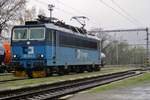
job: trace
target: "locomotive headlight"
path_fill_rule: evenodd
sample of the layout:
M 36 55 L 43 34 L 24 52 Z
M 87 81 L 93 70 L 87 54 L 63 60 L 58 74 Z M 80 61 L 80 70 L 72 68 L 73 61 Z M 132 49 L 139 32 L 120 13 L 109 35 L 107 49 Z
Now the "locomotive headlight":
M 44 54 L 39 54 L 38 53 L 37 58 L 42 59 L 44 58 Z
M 18 55 L 13 55 L 14 58 L 18 57 L 16 56 Z
M 42 58 L 45 56 L 42 54 L 39 56 Z

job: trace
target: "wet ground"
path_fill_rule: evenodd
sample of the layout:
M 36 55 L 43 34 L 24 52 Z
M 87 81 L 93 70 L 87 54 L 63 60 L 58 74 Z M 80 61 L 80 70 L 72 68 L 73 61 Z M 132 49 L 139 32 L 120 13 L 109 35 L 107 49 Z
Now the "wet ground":
M 117 89 L 104 92 L 98 93 L 83 93 L 77 94 L 71 98 L 67 100 L 150 100 L 150 83 L 146 83 L 141 85 L 129 87 L 125 88 Z

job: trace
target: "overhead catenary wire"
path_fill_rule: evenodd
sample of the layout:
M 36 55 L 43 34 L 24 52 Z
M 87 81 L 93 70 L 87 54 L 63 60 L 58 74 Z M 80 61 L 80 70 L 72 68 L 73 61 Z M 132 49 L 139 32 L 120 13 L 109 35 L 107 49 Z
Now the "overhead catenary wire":
M 139 24 L 143 26 L 143 25 L 140 21 L 135 18 L 130 14 L 123 8 L 114 0 L 111 0 L 112 3 L 116 6 L 129 17 Z
M 56 1 L 58 2 L 65 7 L 66 7 L 70 8 L 76 12 L 81 13 L 81 14 L 85 15 L 87 15 L 83 13 L 85 12 L 82 12 L 82 11 L 72 7 L 73 6 L 70 6 L 66 4 L 59 0 Z
M 55 9 L 60 10 L 65 13 L 66 13 L 70 15 L 71 13 L 71 15 L 75 15 L 75 13 L 68 11 L 65 10 L 60 8 L 61 7 L 56 7 L 55 5 Z M 43 2 L 39 0 L 36 0 L 36 1 L 45 6 L 49 5 L 48 4 L 48 3 Z
M 71 6 L 66 4 L 63 2 L 59 0 L 57 0 L 57 3 L 61 4 L 61 5 L 70 9 L 72 9 L 72 11 L 65 10 L 61 8 L 59 7 L 61 6 L 57 7 L 55 6 L 56 11 L 57 10 L 60 10 L 64 13 L 70 15 L 74 15 L 72 16 L 80 14 L 89 18 L 89 17 L 93 19 L 89 21 L 93 22 L 92 23 L 99 26 L 100 21 L 101 22 L 100 20 L 98 24 L 97 22 L 98 21 L 94 19 L 93 16 L 92 16 L 88 14 L 83 11 L 80 10 L 82 9 L 79 10 Z M 41 4 L 45 5 L 44 6 L 48 5 L 48 3 L 38 0 L 35 0 Z
M 107 3 L 102 0 L 98 0 L 99 2 L 103 4 L 107 7 L 111 9 L 119 15 L 126 19 L 127 21 L 135 25 L 136 27 L 137 25 L 137 23 L 136 23 L 126 16 L 111 6 L 107 4 Z
M 79 15 L 78 14 L 78 12 L 68 11 L 70 10 L 65 10 L 59 7 L 56 7 L 55 5 L 55 9 L 62 12 L 63 13 L 64 13 L 70 16 L 66 16 L 71 18 L 73 16 Z M 48 4 L 48 3 L 40 1 L 41 0 L 37 0 L 39 3 L 45 6 L 49 5 Z M 66 22 L 68 23 L 67 20 Z M 63 21 L 62 19 L 61 21 Z M 73 7 L 72 6 L 72 8 L 73 8 Z
M 73 7 L 65 3 L 60 0 L 57 0 L 57 2 L 58 2 L 65 7 L 66 7 L 73 10 L 73 11 L 78 13 L 82 15 L 87 17 L 88 19 L 89 17 L 93 19 L 91 21 L 95 24 L 97 24 L 97 22 L 98 21 L 94 20 L 93 16 L 92 16 L 80 9 L 80 10 Z M 100 22 L 101 22 L 101 21 L 100 20 Z
M 69 5 L 68 5 L 65 3 L 59 0 L 57 0 L 57 3 L 61 4 L 61 5 L 70 9 L 73 9 L 71 11 L 63 9 L 59 6 L 60 7 L 56 7 L 55 5 L 55 9 L 60 11 L 71 16 L 73 16 L 78 14 L 87 15 L 85 16 L 89 17 L 93 19 L 89 21 L 92 21 L 92 23 L 99 26 L 99 25 L 101 21 L 94 20 L 93 16 L 88 14 L 87 14 L 81 10 L 79 10 Z M 106 3 L 102 0 L 98 0 L 100 1 L 104 4 L 106 4 L 104 5 L 110 8 L 120 15 L 121 16 L 123 17 L 131 23 L 137 26 L 140 25 L 136 23 L 138 22 L 135 22 L 120 12 Z M 40 3 L 38 4 L 42 4 L 45 5 L 43 6 L 48 5 L 48 3 L 38 0 L 35 0 Z

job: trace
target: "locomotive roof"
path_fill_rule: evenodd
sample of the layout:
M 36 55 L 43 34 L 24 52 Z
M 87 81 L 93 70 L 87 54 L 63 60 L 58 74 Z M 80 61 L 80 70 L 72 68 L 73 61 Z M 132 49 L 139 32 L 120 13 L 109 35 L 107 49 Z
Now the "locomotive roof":
M 57 30 L 68 33 L 76 35 L 83 37 L 92 38 L 90 39 L 100 40 L 95 36 L 94 36 L 86 34 L 82 34 L 79 32 L 75 32 L 70 29 L 66 29 L 66 28 L 55 25 L 51 23 L 49 23 L 44 25 L 48 28 L 49 28 Z
M 44 23 L 46 24 L 42 24 L 30 25 L 22 25 L 14 26 L 14 28 L 18 28 L 29 27 L 44 27 L 56 30 L 64 32 L 71 34 L 72 34 L 83 37 L 92 39 L 97 40 L 99 40 L 98 37 L 86 34 L 82 34 L 79 32 L 75 32 L 70 29 L 66 29 L 66 28 L 55 25 L 52 23 Z
M 15 28 L 20 27 L 44 27 L 60 31 L 76 35 L 83 37 L 90 38 L 90 39 L 99 40 L 96 36 L 89 35 L 85 29 L 84 28 L 80 28 L 69 25 L 66 24 L 61 21 L 59 21 L 58 19 L 54 19 L 58 21 L 49 21 L 51 20 L 47 17 L 42 16 L 40 15 L 38 19 L 36 20 L 38 21 L 29 21 L 25 22 L 25 25 L 16 26 L 13 28 L 17 27 Z

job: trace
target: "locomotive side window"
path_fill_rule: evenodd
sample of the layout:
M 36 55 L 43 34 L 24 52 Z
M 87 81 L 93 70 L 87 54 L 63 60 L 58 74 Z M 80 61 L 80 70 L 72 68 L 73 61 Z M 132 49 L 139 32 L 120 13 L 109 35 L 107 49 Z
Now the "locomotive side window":
M 92 40 L 83 38 L 81 37 L 70 35 L 66 34 L 68 35 L 64 34 L 60 34 L 59 37 L 60 41 L 60 45 L 65 46 L 79 47 L 93 49 L 97 49 L 97 41 Z
M 45 38 L 45 29 L 43 28 L 30 28 L 30 40 L 44 40 Z
M 13 40 L 26 40 L 27 38 L 27 29 L 25 28 L 17 28 L 13 30 Z

